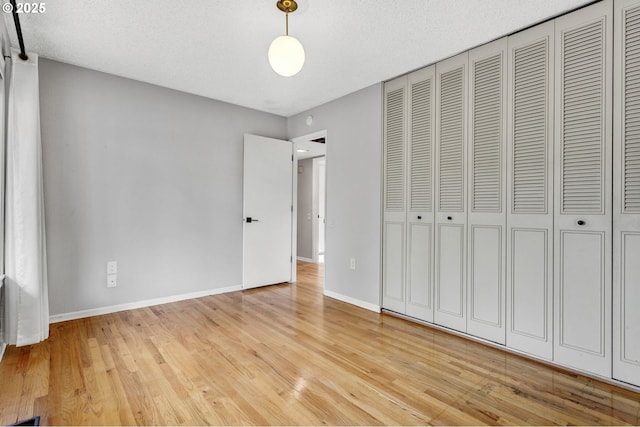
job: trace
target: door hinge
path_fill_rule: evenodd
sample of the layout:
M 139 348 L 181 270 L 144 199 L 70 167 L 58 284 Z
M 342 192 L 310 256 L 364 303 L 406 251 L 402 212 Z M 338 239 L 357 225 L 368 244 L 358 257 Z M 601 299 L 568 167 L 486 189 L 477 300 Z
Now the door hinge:
M 294 155 L 292 154 L 291 159 L 293 163 L 294 157 Z
M 291 212 L 293 212 L 293 205 L 291 205 Z
M 291 257 L 290 255 L 290 263 L 292 263 L 293 259 L 292 255 Z

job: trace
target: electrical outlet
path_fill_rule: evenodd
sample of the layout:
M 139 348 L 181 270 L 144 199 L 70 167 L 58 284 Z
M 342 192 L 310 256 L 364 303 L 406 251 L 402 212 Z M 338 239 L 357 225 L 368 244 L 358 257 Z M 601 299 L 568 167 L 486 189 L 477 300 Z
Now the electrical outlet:
M 109 288 L 116 287 L 117 285 L 117 275 L 113 274 L 109 274 L 108 276 L 107 274 L 107 287 Z
M 352 257 L 351 256 L 350 261 L 349 268 L 352 270 L 356 270 L 356 259 Z
M 115 261 L 109 261 L 107 264 L 107 274 L 111 275 L 113 274 L 117 274 L 117 262 Z

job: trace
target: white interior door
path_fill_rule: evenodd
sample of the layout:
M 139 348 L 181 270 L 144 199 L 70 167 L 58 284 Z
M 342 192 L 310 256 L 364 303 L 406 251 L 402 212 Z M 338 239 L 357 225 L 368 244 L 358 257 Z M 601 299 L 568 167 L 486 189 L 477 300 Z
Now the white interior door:
M 312 228 L 312 239 L 313 243 L 312 254 L 312 258 L 314 262 L 324 262 L 325 245 L 326 189 L 326 157 L 319 157 L 312 160 L 313 166 L 313 191 Z
M 615 45 L 614 49 L 616 77 L 614 81 L 614 185 L 613 258 L 614 262 L 613 291 L 613 377 L 640 386 L 640 300 L 640 209 L 640 139 L 638 135 L 640 127 L 640 115 L 638 111 L 640 80 L 640 0 L 623 0 L 615 3 Z
M 243 228 L 243 288 L 250 288 L 290 281 L 292 268 L 292 204 L 293 182 L 293 147 L 291 142 L 252 135 L 244 134 Z
M 384 308 L 405 314 L 406 305 L 405 284 L 405 262 L 406 208 L 405 194 L 406 176 L 405 164 L 406 152 L 406 97 L 407 81 L 406 77 L 401 77 L 384 84 L 384 145 L 383 152 L 384 156 L 383 227 L 383 291 L 382 300 Z
M 406 314 L 433 323 L 433 224 L 434 220 L 433 199 L 433 158 L 435 134 L 435 66 L 431 66 L 408 74 L 408 104 L 409 110 L 407 128 L 407 203 L 407 227 Z
M 469 51 L 469 96 L 470 100 L 469 133 L 469 168 L 468 265 L 468 309 L 467 332 L 501 344 L 505 344 L 505 252 L 506 204 L 505 190 L 506 170 L 505 152 L 506 128 L 506 61 L 507 38 L 503 38 Z
M 507 346 L 551 360 L 553 356 L 553 150 L 554 22 L 550 21 L 508 37 L 508 123 L 507 166 L 508 170 L 507 249 L 506 275 L 507 291 L 507 319 L 506 342 Z
M 554 360 L 581 369 L 607 377 L 611 377 L 611 330 L 612 190 L 611 186 L 612 142 L 612 2 L 601 2 L 557 19 L 555 36 L 556 72 L 555 200 L 554 230 L 555 250 L 555 333 Z
M 317 244 L 318 251 L 318 255 L 325 255 L 325 237 L 326 215 L 326 158 L 322 157 L 318 162 L 318 246 Z
M 435 258 L 435 303 L 434 322 L 466 333 L 466 231 L 467 219 L 466 202 L 467 190 L 466 186 L 467 138 L 467 70 L 468 54 L 466 52 L 436 64 L 436 169 Z

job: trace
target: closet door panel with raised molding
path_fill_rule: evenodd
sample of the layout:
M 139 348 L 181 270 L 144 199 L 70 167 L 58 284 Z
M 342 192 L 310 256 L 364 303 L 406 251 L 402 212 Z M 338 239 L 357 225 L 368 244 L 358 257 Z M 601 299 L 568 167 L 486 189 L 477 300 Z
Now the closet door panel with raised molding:
M 623 0 L 615 2 L 614 67 L 615 73 L 614 103 L 614 191 L 613 254 L 614 265 L 613 298 L 613 378 L 640 386 L 640 206 L 640 5 L 640 0 Z
M 467 82 L 468 53 L 464 53 L 436 64 L 436 202 L 435 225 L 435 300 L 434 323 L 466 333 L 466 225 L 467 221 L 466 200 L 467 193 L 466 186 Z
M 433 148 L 435 137 L 434 119 L 435 115 L 435 66 L 430 66 L 407 75 L 408 82 L 409 110 L 408 116 L 407 177 L 407 231 L 406 314 L 429 322 L 433 322 L 433 225 L 434 221 L 433 198 Z
M 554 206 L 555 276 L 555 308 L 554 361 L 607 377 L 611 377 L 611 338 L 612 180 L 612 110 L 612 1 L 603 1 L 559 18 L 555 22 L 556 61 L 555 138 L 555 202 Z
M 553 133 L 554 43 L 554 22 L 550 21 L 508 37 L 508 119 L 507 171 L 508 205 L 507 209 L 506 314 L 506 343 L 509 347 L 551 360 L 553 355 Z
M 383 243 L 383 287 L 382 304 L 384 308 L 399 312 L 404 314 L 406 305 L 405 277 L 406 259 L 406 203 L 405 199 L 406 173 L 406 125 L 407 103 L 407 80 L 405 75 L 384 85 L 383 153 L 384 157 L 383 164 L 384 187 L 383 192 L 383 231 L 382 235 Z
M 469 51 L 469 157 L 468 232 L 467 333 L 502 344 L 505 343 L 505 251 L 506 205 L 505 191 L 506 169 L 505 153 L 506 145 L 506 103 L 507 95 L 506 84 L 507 64 L 506 57 L 507 37 Z

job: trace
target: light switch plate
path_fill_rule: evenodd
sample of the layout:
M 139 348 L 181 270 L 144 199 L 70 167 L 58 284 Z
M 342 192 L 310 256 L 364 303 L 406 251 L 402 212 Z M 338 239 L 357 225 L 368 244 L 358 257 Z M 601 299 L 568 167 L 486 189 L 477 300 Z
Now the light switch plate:
M 107 264 L 107 274 L 117 274 L 117 262 L 115 261 L 109 261 Z

